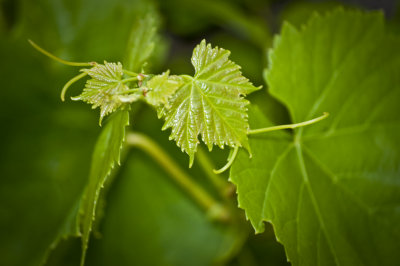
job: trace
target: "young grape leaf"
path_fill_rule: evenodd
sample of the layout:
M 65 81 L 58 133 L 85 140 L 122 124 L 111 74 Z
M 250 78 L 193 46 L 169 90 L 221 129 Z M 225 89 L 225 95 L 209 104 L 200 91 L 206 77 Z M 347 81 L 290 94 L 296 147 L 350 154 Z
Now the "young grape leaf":
M 103 129 L 97 141 L 93 154 L 92 163 L 89 178 L 88 185 L 85 192 L 81 206 L 81 210 L 82 214 L 80 218 L 82 237 L 82 248 L 83 252 L 82 259 L 82 266 L 84 261 L 90 234 L 94 220 L 96 216 L 96 207 L 101 190 L 105 183 L 107 178 L 115 164 L 115 162 L 119 163 L 120 157 L 120 150 L 125 137 L 125 128 L 129 123 L 129 114 L 128 110 L 125 109 L 115 112 Z
M 287 105 L 294 123 L 307 120 L 326 111 L 331 114 L 329 118 L 311 126 L 297 129 L 291 134 L 287 132 L 277 132 L 251 138 L 250 143 L 254 156 L 250 160 L 242 151 L 231 169 L 230 178 L 237 186 L 239 204 L 245 211 L 256 231 L 263 231 L 263 222 L 268 221 L 273 224 L 278 240 L 284 244 L 288 258 L 295 265 L 396 265 L 400 259 L 399 247 L 400 237 L 400 148 L 400 104 L 400 55 L 398 51 L 400 40 L 385 33 L 382 14 L 339 10 L 322 17 L 315 15 L 300 31 L 285 23 L 280 37 L 275 40 L 274 48 L 269 54 L 270 66 L 266 74 L 271 94 Z M 255 121 L 250 121 L 252 128 L 265 126 L 266 121 L 259 114 Z
M 240 67 L 228 59 L 230 52 L 221 48 L 213 48 L 203 40 L 194 50 L 191 61 L 195 69 L 194 77 L 184 75 L 180 76 L 182 82 L 180 86 L 169 99 L 168 104 L 163 107 L 159 114 L 165 117 L 165 123 L 162 130 L 172 127 L 170 139 L 174 139 L 179 147 L 189 155 L 191 167 L 198 144 L 199 133 L 210 151 L 214 144 L 222 148 L 226 145 L 233 147 L 242 146 L 249 150 L 247 135 L 248 128 L 246 106 L 249 102 L 242 97 L 260 88 L 253 86 L 246 78 L 241 75 Z
M 88 74 L 92 79 L 88 80 L 82 93 L 78 96 L 71 99 L 76 100 L 81 100 L 93 105 L 93 109 L 100 107 L 100 124 L 105 116 L 113 112 L 122 106 L 126 104 L 126 102 L 121 94 L 129 90 L 128 86 L 122 82 L 123 73 L 122 64 L 120 63 L 109 63 L 105 61 L 104 64 L 97 64 L 93 67 L 89 69 L 83 69 L 82 71 Z
M 170 107 L 168 101 L 169 99 L 183 83 L 182 78 L 178 76 L 169 76 L 169 71 L 168 71 L 160 75 L 155 76 L 147 82 L 146 87 L 148 91 L 146 95 L 145 100 L 150 104 L 157 107 L 164 106 L 168 109 Z

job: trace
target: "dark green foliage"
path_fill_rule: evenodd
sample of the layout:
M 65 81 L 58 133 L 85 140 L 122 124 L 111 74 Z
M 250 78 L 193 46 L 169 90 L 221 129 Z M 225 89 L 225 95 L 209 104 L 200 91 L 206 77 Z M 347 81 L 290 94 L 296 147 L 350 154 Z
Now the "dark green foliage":
M 284 25 L 281 36 L 276 39 L 273 50 L 269 54 L 271 64 L 265 75 L 272 94 L 287 105 L 293 122 L 309 119 L 324 111 L 331 113 L 329 118 L 310 127 L 297 129 L 291 135 L 286 132 L 276 133 L 253 139 L 251 143 L 254 158 L 250 160 L 242 153 L 231 171 L 231 179 L 238 187 L 239 204 L 245 210 L 256 231 L 262 231 L 266 220 L 274 225 L 277 237 L 284 245 L 289 259 L 296 265 L 396 265 L 399 260 L 398 245 L 400 238 L 399 216 L 398 209 L 400 205 L 399 167 L 400 127 L 398 116 L 400 112 L 400 55 L 397 50 L 400 45 L 399 39 L 385 33 L 382 16 L 378 13 L 365 14 L 357 11 L 344 11 L 340 9 L 323 17 L 315 15 L 300 31 L 289 24 Z M 260 127 L 267 122 L 257 110 L 253 127 Z

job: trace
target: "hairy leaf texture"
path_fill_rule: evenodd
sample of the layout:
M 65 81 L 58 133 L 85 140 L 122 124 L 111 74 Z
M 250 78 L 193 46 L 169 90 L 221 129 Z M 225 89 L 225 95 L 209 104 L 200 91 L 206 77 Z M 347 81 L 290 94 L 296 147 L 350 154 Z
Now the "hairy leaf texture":
M 199 140 L 198 139 L 199 133 L 210 151 L 215 144 L 222 148 L 226 145 L 232 147 L 241 146 L 249 150 L 247 134 L 248 127 L 246 106 L 248 102 L 244 96 L 258 89 L 251 84 L 240 72 L 240 67 L 228 59 L 230 52 L 217 47 L 213 48 L 203 40 L 194 50 L 191 60 L 195 70 L 194 77 L 184 75 L 180 76 L 181 84 L 174 94 L 168 100 L 168 104 L 164 105 L 159 114 L 165 117 L 165 123 L 162 129 L 172 128 L 170 139 L 174 139 L 179 147 L 190 156 L 190 165 L 192 165 Z
M 109 63 L 105 61 L 104 64 L 97 64 L 93 67 L 89 69 L 83 69 L 82 71 L 87 73 L 92 79 L 88 80 L 82 93 L 78 96 L 71 99 L 76 100 L 81 100 L 93 105 L 93 109 L 100 107 L 100 125 L 103 118 L 108 114 L 112 113 L 120 107 L 125 104 L 124 98 L 120 95 L 125 91 L 130 90 L 128 86 L 122 82 L 123 73 L 122 64 L 120 63 Z

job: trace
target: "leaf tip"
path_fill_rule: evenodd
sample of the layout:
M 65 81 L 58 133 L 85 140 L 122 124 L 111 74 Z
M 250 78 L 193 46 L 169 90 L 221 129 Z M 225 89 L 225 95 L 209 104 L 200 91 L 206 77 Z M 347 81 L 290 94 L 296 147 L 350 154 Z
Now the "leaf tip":
M 188 156 L 191 158 L 189 160 L 189 168 L 192 168 L 194 161 L 194 154 Z

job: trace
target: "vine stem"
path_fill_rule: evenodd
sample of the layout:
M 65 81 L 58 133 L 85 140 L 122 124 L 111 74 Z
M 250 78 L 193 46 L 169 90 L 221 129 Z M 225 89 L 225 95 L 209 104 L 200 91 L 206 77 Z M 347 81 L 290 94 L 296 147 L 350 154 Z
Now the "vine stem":
M 141 149 L 149 155 L 168 173 L 170 177 L 184 189 L 187 193 L 191 195 L 196 202 L 206 211 L 210 218 L 223 221 L 228 220 L 230 215 L 227 210 L 201 187 L 193 181 L 191 177 L 184 172 L 160 146 L 144 134 L 133 132 L 128 132 L 126 139 L 126 143 L 131 146 Z
M 263 128 L 251 130 L 249 130 L 247 134 L 249 135 L 262 133 L 279 130 L 286 129 L 292 129 L 305 126 L 312 124 L 313 124 L 322 120 L 329 116 L 329 113 L 325 112 L 324 112 L 322 116 L 306 121 L 294 124 L 290 124 L 284 125 L 275 126 Z
M 54 55 L 48 51 L 44 49 L 31 40 L 29 39 L 28 38 L 28 42 L 38 51 L 44 55 L 56 61 L 65 65 L 74 66 L 89 66 L 94 67 L 97 63 L 95 62 L 74 62 L 65 60 L 58 57 Z M 140 74 L 127 70 L 123 69 L 124 73 L 133 77 L 135 77 L 138 79 L 126 79 L 122 81 L 124 82 L 128 82 L 134 80 L 141 79 Z
M 120 82 L 124 83 L 131 82 L 131 81 L 135 81 L 139 80 L 138 76 L 134 77 L 128 78 L 126 79 L 124 79 Z
M 139 74 L 134 72 L 124 69 L 123 68 L 123 72 L 128 75 L 135 77 L 137 77 L 141 75 Z
M 85 73 L 87 72 L 84 72 L 74 77 L 67 82 L 64 86 L 61 92 L 61 96 L 60 96 L 62 101 L 66 100 L 65 99 L 65 95 L 67 90 L 71 85 L 89 74 Z
M 92 62 L 73 62 L 65 60 L 62 59 L 54 55 L 42 48 L 31 40 L 29 38 L 28 41 L 36 50 L 50 58 L 61 63 L 65 65 L 74 66 L 92 66 L 96 63 Z
M 232 154 L 229 155 L 227 164 L 218 170 L 213 169 L 215 170 L 212 171 L 216 174 L 220 174 L 227 170 L 232 164 L 236 157 L 239 147 L 237 146 L 235 146 Z

